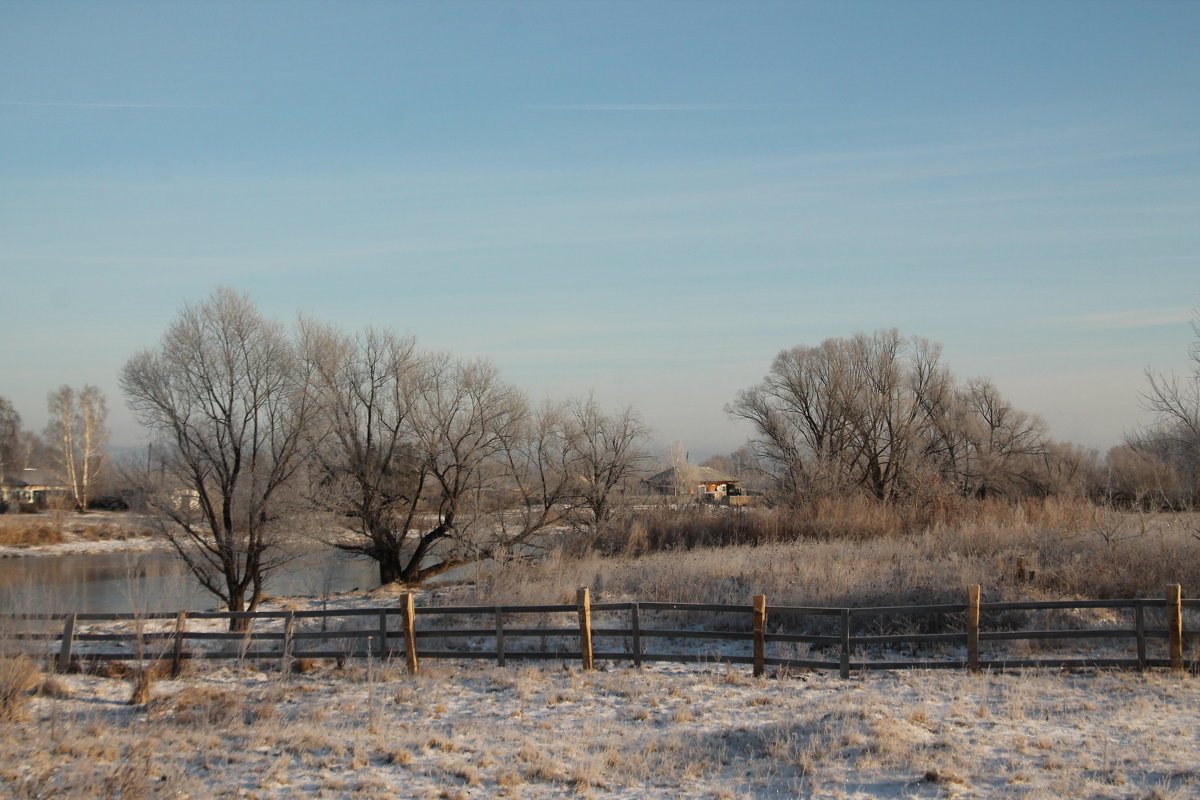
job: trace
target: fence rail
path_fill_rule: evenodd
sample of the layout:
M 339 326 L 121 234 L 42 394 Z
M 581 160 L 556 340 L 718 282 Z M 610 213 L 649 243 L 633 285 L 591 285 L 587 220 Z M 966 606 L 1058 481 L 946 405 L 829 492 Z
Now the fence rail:
M 410 672 L 426 659 L 488 659 L 502 665 L 515 660 L 577 660 L 588 670 L 598 661 L 627 661 L 639 667 L 646 663 L 710 661 L 750 665 L 757 676 L 767 667 L 836 670 L 845 678 L 853 671 L 921 668 L 970 670 L 1057 667 L 1186 668 L 1184 644 L 1200 632 L 1183 628 L 1184 609 L 1200 609 L 1200 599 L 1182 599 L 1180 585 L 1171 585 L 1162 598 L 983 602 L 979 586 L 969 586 L 965 603 L 853 608 L 767 605 L 765 596 L 755 596 L 749 605 L 660 602 L 591 603 L 588 588 L 578 590 L 575 604 L 438 606 L 416 606 L 414 594 L 404 595 L 400 606 L 306 611 L 220 612 L 216 611 L 133 614 L 65 613 L 0 614 L 0 646 L 50 660 L 63 672 L 80 660 L 169 659 L 176 673 L 186 659 L 240 659 L 277 660 L 284 666 L 303 658 L 404 658 Z M 1017 625 L 1055 612 L 1126 614 L 1130 619 L 1101 627 L 1024 628 Z M 1092 652 L 1032 655 L 1044 642 L 1093 644 Z M 191 623 L 229 622 L 229 632 L 189 628 Z M 681 628 L 677 620 L 700 617 L 700 624 Z M 434 622 L 457 619 L 465 623 L 456 627 Z M 1012 649 L 1013 642 L 1024 643 L 1026 652 Z

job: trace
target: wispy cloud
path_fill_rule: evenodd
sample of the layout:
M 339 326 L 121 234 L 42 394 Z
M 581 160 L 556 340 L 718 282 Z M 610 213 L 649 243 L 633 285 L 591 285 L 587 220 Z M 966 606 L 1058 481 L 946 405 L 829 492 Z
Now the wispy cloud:
M 0 106 L 41 107 L 99 109 L 193 109 L 208 108 L 208 106 L 189 104 L 143 103 L 119 102 L 64 102 L 42 101 L 12 101 L 0 100 Z
M 1185 306 L 1163 308 L 1131 310 L 1067 317 L 1065 321 L 1075 326 L 1090 329 L 1108 330 L 1137 328 L 1184 323 L 1192 319 L 1192 308 Z
M 764 110 L 767 106 L 759 106 L 732 104 L 626 104 L 573 104 L 551 105 L 527 105 L 522 108 L 533 110 L 566 111 L 599 112 L 714 112 Z

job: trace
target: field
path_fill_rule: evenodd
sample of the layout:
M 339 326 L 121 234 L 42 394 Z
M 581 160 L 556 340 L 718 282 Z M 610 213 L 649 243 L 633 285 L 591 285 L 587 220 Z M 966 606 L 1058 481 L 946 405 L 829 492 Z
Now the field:
M 826 672 L 757 679 L 719 665 L 582 672 L 555 666 L 497 668 L 438 665 L 410 677 L 398 665 L 363 663 L 339 670 L 330 665 L 288 675 L 240 666 L 206 667 L 177 680 L 153 681 L 147 703 L 130 705 L 130 680 L 83 675 L 30 679 L 43 687 L 16 712 L 20 720 L 0 723 L 0 777 L 12 797 L 283 797 L 444 798 L 493 797 L 898 798 L 902 797 L 1189 798 L 1200 792 L 1197 734 L 1200 724 L 1200 681 L 1166 673 L 1113 673 L 985 675 L 909 672 L 856 676 L 845 682 Z
M 1105 798 L 1170 800 L 1200 796 L 1200 681 L 1190 674 L 1095 671 L 984 674 L 914 671 L 837 676 L 836 672 L 787 673 L 752 679 L 747 668 L 714 664 L 633 668 L 624 663 L 585 673 L 575 665 L 498 666 L 426 661 L 416 677 L 392 661 L 304 662 L 300 671 L 279 672 L 275 663 L 193 664 L 178 680 L 121 668 L 108 677 L 87 674 L 45 675 L 26 659 L 0 661 L 0 780 L 12 797 L 522 797 Z M 770 533 L 780 521 L 764 514 L 754 543 L 711 548 L 699 540 L 666 552 L 651 545 L 656 527 L 676 522 L 646 516 L 624 541 L 556 553 L 542 561 L 482 565 L 456 583 L 428 588 L 435 602 L 571 602 L 576 586 L 591 586 L 597 602 L 627 599 L 746 603 L 758 591 L 775 603 L 855 605 L 961 600 L 966 583 L 979 583 L 991 599 L 1161 596 L 1164 584 L 1179 581 L 1190 598 L 1200 585 L 1200 543 L 1195 515 L 1128 515 L 1080 505 L 993 508 L 975 517 L 913 526 L 830 508 L 820 518 L 831 530 L 790 541 Z M 333 599 L 335 603 L 379 604 L 400 590 L 387 588 Z M 697 519 L 689 530 L 716 537 L 730 524 Z M 1032 574 L 1015 573 L 1018 558 Z

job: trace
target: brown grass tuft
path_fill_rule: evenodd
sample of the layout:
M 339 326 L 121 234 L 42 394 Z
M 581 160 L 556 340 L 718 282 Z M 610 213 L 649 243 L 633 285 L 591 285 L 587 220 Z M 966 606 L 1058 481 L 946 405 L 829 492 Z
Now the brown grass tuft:
M 66 538 L 61 526 L 38 519 L 30 519 L 19 517 L 6 518 L 0 519 L 0 545 L 22 547 L 53 544 L 64 542 Z
M 41 675 L 36 663 L 26 655 L 0 658 L 0 721 L 22 721 L 25 717 L 25 709 L 31 693 L 40 683 Z
M 318 668 L 318 663 L 316 659 L 310 658 L 296 658 L 292 660 L 290 668 L 293 673 L 300 674 L 310 673 Z
M 71 690 L 61 682 L 52 676 L 46 676 L 38 687 L 36 693 L 40 696 L 51 698 L 67 698 L 71 697 Z
M 137 670 L 134 675 L 133 684 L 129 704 L 139 706 L 144 705 L 150 701 L 152 689 L 155 679 L 155 675 L 152 668 Z
M 926 783 L 941 784 L 964 784 L 966 781 L 960 776 L 953 772 L 943 770 L 931 769 L 925 772 L 921 780 Z
M 154 716 L 170 717 L 177 724 L 187 726 L 216 725 L 225 725 L 243 718 L 244 699 L 237 697 L 234 693 L 219 689 L 193 686 L 187 688 L 172 696 L 155 700 L 150 705 Z

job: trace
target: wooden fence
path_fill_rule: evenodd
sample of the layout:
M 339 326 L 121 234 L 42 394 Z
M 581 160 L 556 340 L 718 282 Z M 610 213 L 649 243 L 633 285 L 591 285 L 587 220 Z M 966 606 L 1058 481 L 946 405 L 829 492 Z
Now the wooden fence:
M 769 606 L 765 596 L 755 596 L 750 605 L 651 602 L 591 603 L 589 589 L 579 588 L 575 604 L 475 606 L 416 606 L 410 593 L 398 607 L 299 611 L 231 612 L 0 614 L 0 640 L 9 654 L 17 650 L 52 661 L 60 671 L 70 669 L 76 660 L 170 660 L 176 673 L 184 659 L 271 659 L 286 667 L 295 659 L 402 658 L 413 673 L 425 659 L 488 659 L 502 665 L 514 660 L 576 660 L 587 670 L 598 661 L 627 661 L 638 667 L 646 663 L 707 661 L 749 665 L 757 677 L 768 668 L 837 670 L 844 679 L 853 671 L 915 668 L 980 670 L 1049 667 L 1189 668 L 1184 656 L 1185 641 L 1198 632 L 1183 629 L 1184 610 L 1200 608 L 1200 600 L 1183 600 L 1179 585 L 1171 585 L 1163 598 L 1002 602 L 984 603 L 978 586 L 969 587 L 965 603 L 863 608 Z M 1022 626 L 1056 612 L 1108 617 L 1106 627 L 1029 629 Z M 1092 653 L 1025 653 L 1012 651 L 1014 641 L 1033 651 L 1048 641 L 1092 643 Z M 244 620 L 245 631 L 196 630 L 194 622 Z M 702 625 L 667 627 L 661 625 L 699 617 Z M 465 619 L 465 626 L 434 626 L 433 620 Z

